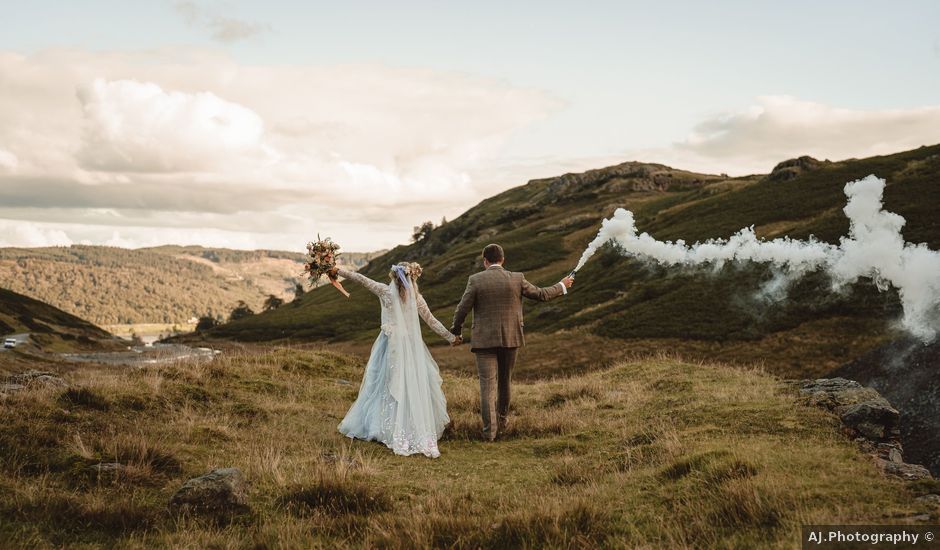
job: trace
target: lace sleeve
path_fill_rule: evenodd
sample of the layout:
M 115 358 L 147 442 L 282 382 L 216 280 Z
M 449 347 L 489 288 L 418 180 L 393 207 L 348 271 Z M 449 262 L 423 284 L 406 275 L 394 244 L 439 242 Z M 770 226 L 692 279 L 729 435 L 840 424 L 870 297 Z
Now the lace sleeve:
M 419 295 L 416 306 L 419 315 L 432 330 L 440 336 L 449 342 L 452 343 L 456 337 L 432 314 L 424 297 Z
M 337 271 L 339 275 L 347 279 L 357 282 L 376 295 L 381 299 L 388 299 L 390 293 L 389 286 L 375 281 L 359 273 L 339 267 Z

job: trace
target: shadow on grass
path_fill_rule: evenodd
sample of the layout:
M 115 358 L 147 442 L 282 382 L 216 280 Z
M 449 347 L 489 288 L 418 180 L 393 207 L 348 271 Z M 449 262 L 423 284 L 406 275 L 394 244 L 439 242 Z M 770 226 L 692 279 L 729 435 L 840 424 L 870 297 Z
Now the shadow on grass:
M 71 388 L 64 391 L 58 398 L 59 403 L 67 407 L 81 407 L 101 411 L 107 411 L 110 407 L 110 402 L 103 396 L 93 390 L 86 388 Z
M 386 492 L 367 484 L 366 481 L 349 477 L 342 479 L 321 478 L 309 485 L 302 485 L 291 488 L 278 499 L 278 504 L 293 514 L 304 516 L 319 510 L 330 514 L 343 514 L 366 515 L 392 510 L 392 501 Z

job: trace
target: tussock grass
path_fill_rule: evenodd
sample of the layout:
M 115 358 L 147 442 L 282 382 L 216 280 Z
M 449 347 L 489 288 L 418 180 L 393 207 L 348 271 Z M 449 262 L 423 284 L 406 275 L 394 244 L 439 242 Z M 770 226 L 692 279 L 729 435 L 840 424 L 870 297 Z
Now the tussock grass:
M 550 408 L 559 407 L 569 402 L 581 400 L 591 400 L 596 401 L 600 399 L 604 396 L 605 392 L 599 381 L 595 379 L 578 380 L 576 379 L 567 383 L 563 389 L 552 393 L 545 402 L 545 407 Z
M 362 480 L 345 478 L 334 479 L 326 477 L 321 477 L 311 484 L 298 486 L 290 489 L 277 501 L 293 513 L 308 514 L 313 511 L 320 511 L 333 514 L 352 514 L 367 515 L 391 510 L 392 506 L 390 497 L 380 489 Z
M 58 400 L 63 406 L 83 407 L 101 411 L 107 411 L 110 407 L 110 403 L 105 397 L 94 391 L 87 388 L 69 388 L 62 393 Z
M 143 433 L 131 434 L 121 433 L 109 438 L 98 440 L 98 456 L 102 457 L 102 461 L 119 463 L 164 474 L 180 474 L 183 470 L 181 460 L 176 455 L 175 445 L 166 441 L 161 441 Z
M 90 365 L 61 373 L 86 401 L 106 400 L 108 409 L 62 404 L 62 390 L 27 389 L 0 403 L 0 540 L 19 547 L 77 546 L 206 548 L 293 547 L 591 548 L 600 547 L 683 548 L 724 547 L 790 548 L 802 523 L 880 523 L 930 511 L 912 497 L 935 489 L 883 478 L 841 434 L 827 413 L 800 405 L 784 384 L 762 371 L 684 362 L 668 355 L 632 361 L 564 379 L 516 382 L 509 429 L 495 444 L 480 440 L 478 381 L 470 376 L 445 375 L 445 390 L 453 423 L 441 444 L 442 458 L 397 457 L 380 444 L 347 440 L 335 429 L 356 395 L 363 365 L 353 358 L 331 352 L 281 348 L 265 351 L 248 349 L 219 356 L 213 363 L 181 363 L 160 368 L 128 369 Z M 165 506 L 173 492 L 189 478 L 219 467 L 239 467 L 248 479 L 252 513 L 228 524 L 170 515 Z M 115 477 L 92 476 L 89 465 L 116 461 L 127 467 Z

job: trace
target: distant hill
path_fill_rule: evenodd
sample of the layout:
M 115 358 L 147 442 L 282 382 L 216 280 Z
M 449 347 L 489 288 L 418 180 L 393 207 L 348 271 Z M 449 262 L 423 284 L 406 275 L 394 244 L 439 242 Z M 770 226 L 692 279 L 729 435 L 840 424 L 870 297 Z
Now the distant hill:
M 0 335 L 20 334 L 29 333 L 29 342 L 36 345 L 46 351 L 68 351 L 116 347 L 119 343 L 109 333 L 89 322 L 47 304 L 6 289 L 0 289 Z
M 804 157 L 783 162 L 770 174 L 734 178 L 688 172 L 661 165 L 631 162 L 588 172 L 535 180 L 485 200 L 454 220 L 434 229 L 425 240 L 397 247 L 372 261 L 362 272 L 384 281 L 389 263 L 406 259 L 423 263 L 422 290 L 437 315 L 447 324 L 470 274 L 480 269 L 479 251 L 489 242 L 499 242 L 506 248 L 508 269 L 525 271 L 529 280 L 543 285 L 556 282 L 571 269 L 603 219 L 622 206 L 635 212 L 639 229 L 662 239 L 683 239 L 689 242 L 727 236 L 751 224 L 760 237 L 788 236 L 836 242 L 849 228 L 843 213 L 845 183 L 873 174 L 887 179 L 885 207 L 906 217 L 905 238 L 940 249 L 940 145 L 885 156 L 830 162 Z M 894 336 L 891 327 L 900 311 L 897 295 L 861 283 L 845 295 L 832 295 L 824 277 L 809 277 L 792 288 L 788 300 L 774 305 L 757 297 L 759 285 L 773 276 L 766 269 L 729 266 L 716 273 L 658 268 L 621 256 L 608 247 L 595 256 L 579 274 L 574 291 L 564 299 L 526 306 L 526 330 L 533 333 L 562 333 L 568 348 L 586 341 L 595 351 L 604 348 L 598 341 L 639 352 L 667 349 L 692 357 L 758 364 L 788 376 L 808 376 L 828 372 Z M 378 304 L 370 293 L 350 284 L 353 297 L 347 300 L 327 286 L 307 294 L 299 303 L 218 327 L 208 336 L 249 341 L 288 339 L 307 341 L 368 342 L 379 328 Z M 552 361 L 549 351 L 531 347 L 526 352 Z M 544 345 L 557 347 L 557 339 L 543 339 Z
M 206 248 L 195 246 L 168 246 L 140 249 L 74 245 L 70 247 L 24 248 L 0 248 L 0 276 L 8 287 L 101 325 L 147 323 L 183 323 L 193 317 L 209 314 L 225 318 L 239 301 L 244 301 L 259 311 L 266 297 L 273 294 L 285 300 L 294 299 L 294 287 L 301 279 L 303 255 L 299 253 L 264 250 L 248 251 Z M 343 256 L 354 265 L 363 265 L 373 254 L 348 253 Z

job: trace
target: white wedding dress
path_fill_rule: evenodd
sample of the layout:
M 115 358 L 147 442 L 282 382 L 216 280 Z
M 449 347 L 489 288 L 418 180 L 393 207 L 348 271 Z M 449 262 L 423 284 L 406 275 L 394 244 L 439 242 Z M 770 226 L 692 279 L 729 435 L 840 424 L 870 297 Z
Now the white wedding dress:
M 359 283 L 378 296 L 381 303 L 381 330 L 374 344 L 363 378 L 358 397 L 338 427 L 340 432 L 351 438 L 382 442 L 398 455 L 420 454 L 435 458 L 440 456 L 437 442 L 449 420 L 439 369 L 422 338 L 418 316 L 422 318 L 432 330 L 450 342 L 455 338 L 433 315 L 423 297 L 414 293 L 412 288 L 406 288 L 405 301 L 399 297 L 398 280 L 387 285 L 372 280 L 360 274 L 340 268 L 339 275 Z

